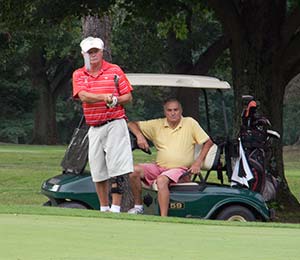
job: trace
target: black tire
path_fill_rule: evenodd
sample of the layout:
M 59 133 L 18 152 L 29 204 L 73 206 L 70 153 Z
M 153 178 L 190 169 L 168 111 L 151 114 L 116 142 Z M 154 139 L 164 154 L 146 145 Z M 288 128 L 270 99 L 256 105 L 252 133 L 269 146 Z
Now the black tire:
M 68 202 L 64 202 L 59 204 L 58 207 L 65 208 L 83 209 L 89 209 L 86 206 L 78 202 L 75 202 L 72 201 Z
M 219 220 L 235 221 L 244 222 L 251 221 L 255 221 L 256 219 L 254 215 L 250 210 L 245 207 L 237 205 L 233 205 L 223 209 L 217 216 L 216 219 Z
M 52 206 L 52 204 L 50 200 L 46 201 L 44 204 L 43 202 L 43 206 Z

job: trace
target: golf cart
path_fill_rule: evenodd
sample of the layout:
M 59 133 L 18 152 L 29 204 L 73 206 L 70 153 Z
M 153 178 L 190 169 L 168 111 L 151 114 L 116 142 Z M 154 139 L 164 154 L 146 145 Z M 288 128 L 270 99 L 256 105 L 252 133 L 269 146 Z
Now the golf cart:
M 177 184 L 170 187 L 170 195 L 169 216 L 225 220 L 248 221 L 267 221 L 271 219 L 273 214 L 269 209 L 264 199 L 260 193 L 253 191 L 245 186 L 224 184 L 224 174 L 228 179 L 229 184 L 232 172 L 232 160 L 234 147 L 228 137 L 228 129 L 223 92 L 230 89 L 229 84 L 216 78 L 190 75 L 150 74 L 127 74 L 128 79 L 133 86 L 158 86 L 192 88 L 196 88 L 200 89 L 205 93 L 204 98 L 206 110 L 208 106 L 206 91 L 216 91 L 220 94 L 224 118 L 225 138 L 217 142 L 210 150 L 204 163 L 206 172 L 205 176 L 199 175 L 199 179 L 194 179 L 190 182 Z M 87 151 L 88 147 L 87 132 L 88 128 L 82 120 L 75 131 L 62 163 L 63 173 L 47 180 L 42 184 L 41 192 L 50 199 L 44 205 L 71 208 L 94 209 L 99 209 L 100 207 L 97 195 L 90 174 L 85 168 L 87 161 Z M 157 199 L 157 188 L 153 184 L 152 187 L 143 187 L 143 193 L 144 213 L 147 214 L 159 215 L 159 207 Z M 209 177 L 215 172 L 221 183 L 212 183 L 208 182 Z M 137 148 L 134 136 L 132 136 L 132 149 Z M 201 147 L 195 147 L 197 153 Z

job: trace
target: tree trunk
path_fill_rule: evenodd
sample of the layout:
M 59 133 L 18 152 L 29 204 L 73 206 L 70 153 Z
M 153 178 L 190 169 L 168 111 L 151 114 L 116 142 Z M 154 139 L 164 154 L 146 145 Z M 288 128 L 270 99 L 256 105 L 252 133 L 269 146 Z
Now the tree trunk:
M 278 58 L 281 41 L 280 35 L 281 21 L 282 14 L 278 13 L 278 9 L 272 8 L 268 5 L 261 6 L 248 4 L 243 7 L 240 17 L 241 21 L 239 25 L 240 31 L 231 31 L 232 44 L 230 48 L 233 66 L 233 81 L 235 100 L 235 129 L 238 129 L 240 124 L 240 113 L 242 109 L 241 96 L 247 94 L 254 96 L 260 103 L 260 109 L 265 116 L 270 119 L 274 130 L 283 135 L 283 124 L 282 120 L 283 112 L 283 99 L 285 87 L 287 83 L 282 76 L 284 74 L 280 58 Z M 277 199 L 279 203 L 290 208 L 299 207 L 299 203 L 290 191 L 284 175 L 284 171 L 282 151 L 282 141 L 275 147 L 276 165 L 276 175 L 280 177 L 281 181 Z M 256 23 L 261 22 L 261 24 Z
M 83 33 L 83 38 L 89 37 L 90 36 L 94 37 L 98 37 L 102 39 L 104 43 L 104 59 L 110 62 L 112 61 L 111 50 L 110 43 L 111 45 L 111 28 L 112 30 L 111 20 L 109 16 L 105 15 L 99 18 L 98 16 L 94 16 L 88 15 L 90 16 L 85 16 L 82 21 Z
M 34 125 L 33 138 L 32 143 L 37 144 L 41 144 L 52 145 L 57 144 L 57 139 L 56 116 L 56 106 L 55 108 L 56 101 L 51 92 L 48 88 L 43 88 L 39 90 L 39 98 L 35 107 L 35 116 Z
M 74 68 L 74 62 L 72 58 L 66 57 L 64 58 L 57 64 L 55 73 L 51 82 L 48 80 L 47 73 L 46 62 L 44 59 L 44 50 L 38 46 L 34 46 L 31 51 L 28 59 L 31 72 L 32 86 L 36 91 L 37 97 L 34 114 L 34 126 L 32 143 L 37 144 L 43 144 L 52 145 L 57 144 L 58 140 L 56 117 L 56 101 L 58 96 L 62 90 L 70 86 L 70 81 Z
M 35 46 L 30 53 L 29 59 L 29 63 L 32 74 L 32 85 L 36 92 L 38 97 L 37 102 L 34 113 L 34 126 L 32 144 L 57 144 L 56 114 L 55 107 L 56 100 L 51 91 L 47 78 L 45 66 L 45 61 L 43 57 L 43 51 L 40 47 Z
M 188 116 L 193 118 L 199 122 L 200 120 L 199 101 L 199 90 L 197 89 L 186 89 L 179 88 L 177 92 L 177 99 L 181 102 L 183 109 L 183 116 Z

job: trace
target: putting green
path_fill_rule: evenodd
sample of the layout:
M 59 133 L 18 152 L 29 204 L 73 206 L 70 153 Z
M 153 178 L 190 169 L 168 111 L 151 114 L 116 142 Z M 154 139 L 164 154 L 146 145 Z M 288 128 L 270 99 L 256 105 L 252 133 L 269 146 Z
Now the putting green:
M 167 223 L 109 219 L 103 218 L 92 218 L 60 216 L 20 215 L 14 214 L 0 214 L 0 260 L 68 260 L 84 260 L 105 259 L 109 260 L 142 259 L 164 260 L 169 259 L 192 259 L 253 260 L 299 259 L 300 229 L 245 226 L 226 226 L 214 225 Z

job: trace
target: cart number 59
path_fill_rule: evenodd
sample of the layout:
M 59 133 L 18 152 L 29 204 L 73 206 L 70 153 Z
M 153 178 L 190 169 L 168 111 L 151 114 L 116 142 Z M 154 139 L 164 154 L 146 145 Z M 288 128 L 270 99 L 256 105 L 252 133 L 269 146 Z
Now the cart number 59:
M 178 202 L 171 202 L 169 206 L 170 209 L 183 209 L 184 207 L 184 203 Z

